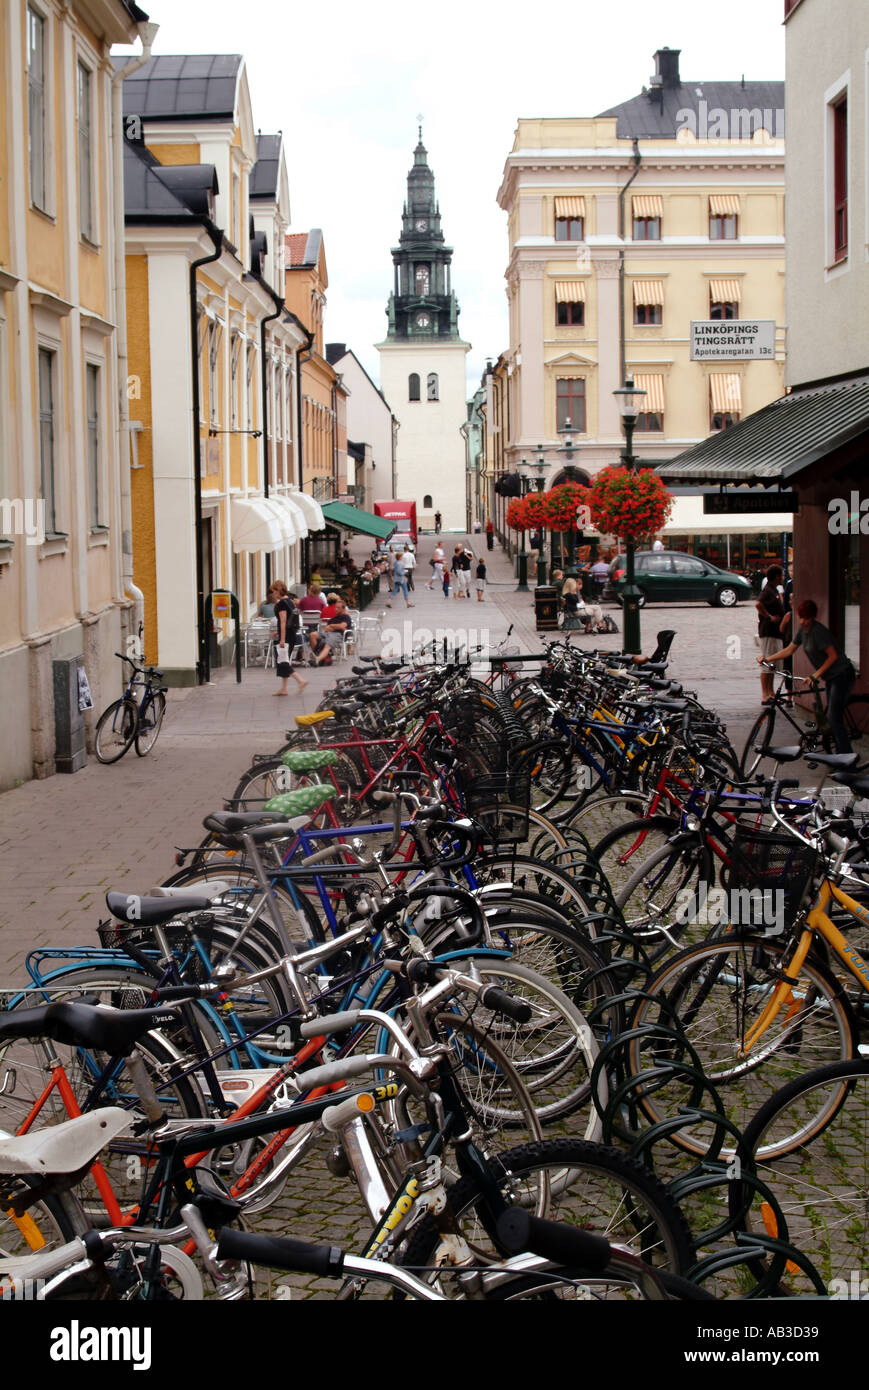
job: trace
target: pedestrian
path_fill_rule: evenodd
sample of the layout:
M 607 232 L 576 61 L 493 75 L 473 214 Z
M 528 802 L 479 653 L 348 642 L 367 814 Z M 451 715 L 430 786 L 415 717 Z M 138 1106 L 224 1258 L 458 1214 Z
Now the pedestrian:
M 296 645 L 296 640 L 300 630 L 300 620 L 296 605 L 285 584 L 281 581 L 273 581 L 268 590 L 268 599 L 274 603 L 275 617 L 277 621 L 277 630 L 275 639 L 276 673 L 281 682 L 281 689 L 272 693 L 276 696 L 288 696 L 288 680 L 292 674 L 301 691 L 305 689 L 307 681 L 291 668 L 291 648 Z
M 491 552 L 493 550 L 494 540 L 494 527 L 491 519 L 487 520 L 485 528 L 487 549 Z
M 457 544 L 450 562 L 454 594 L 454 599 L 457 600 L 464 596 L 464 552 L 461 544 Z
M 660 552 L 664 550 L 664 546 L 663 542 L 659 537 L 654 540 L 652 548 L 654 552 Z
M 449 599 L 450 594 L 451 572 L 444 562 L 441 568 L 442 574 L 442 588 L 445 599 Z
M 780 624 L 780 630 L 783 642 L 786 646 L 791 642 L 793 634 L 793 613 L 792 609 L 793 589 L 793 579 L 789 576 L 784 583 L 782 594 L 782 601 L 785 612 Z M 782 660 L 782 668 L 787 678 L 786 687 L 788 694 L 785 702 L 787 707 L 793 707 L 793 657 L 791 656 Z
M 408 607 L 415 606 L 410 600 L 403 555 L 394 557 L 394 562 L 392 570 L 393 586 L 386 604 L 387 608 L 392 606 L 391 599 L 402 591 Z
M 416 558 L 414 553 L 406 544 L 401 559 L 403 564 L 408 587 L 410 591 L 414 591 L 414 570 L 416 562 Z
M 475 577 L 475 585 L 478 602 L 483 602 L 485 593 L 487 575 L 485 562 L 481 557 L 477 563 Z
M 768 661 L 781 651 L 782 641 L 780 625 L 784 614 L 784 607 L 778 588 L 783 576 L 781 566 L 769 566 L 766 575 L 766 580 L 756 604 L 758 615 L 758 628 L 757 637 L 761 652 L 760 661 Z M 767 705 L 773 702 L 773 674 L 762 666 L 761 670 L 762 704 Z
M 818 606 L 811 598 L 801 602 L 796 609 L 799 630 L 788 645 L 768 657 L 758 656 L 758 662 L 765 660 L 776 662 L 786 660 L 801 646 L 813 668 L 812 673 L 803 679 L 813 684 L 825 678 L 827 690 L 827 715 L 834 737 L 837 752 L 846 754 L 853 751 L 844 724 L 844 709 L 856 679 L 856 670 L 840 645 L 826 626 L 817 621 Z
M 473 530 L 474 534 L 479 534 L 481 530 L 481 524 L 479 519 L 475 519 L 473 523 Z
M 464 547 L 462 553 L 461 572 L 461 581 L 464 594 L 466 598 L 470 599 L 471 575 L 471 569 L 475 559 L 473 552 Z
M 432 571 L 432 576 L 428 586 L 430 589 L 436 584 L 443 585 L 445 553 L 439 542 L 435 548 L 431 561 Z
M 442 518 L 439 510 L 435 512 L 434 522 L 435 524 L 435 535 L 440 535 L 442 524 Z

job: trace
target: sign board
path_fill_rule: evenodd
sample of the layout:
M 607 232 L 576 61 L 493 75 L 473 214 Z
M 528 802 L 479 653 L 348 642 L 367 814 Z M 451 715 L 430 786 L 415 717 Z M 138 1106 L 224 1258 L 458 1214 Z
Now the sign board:
M 775 337 L 776 325 L 774 320 L 710 320 L 706 321 L 691 321 L 690 356 L 691 361 L 728 361 L 762 359 L 772 360 L 775 356 Z
M 214 621 L 227 620 L 231 618 L 231 601 L 232 595 L 228 592 L 214 592 L 212 595 L 212 616 Z
M 746 492 L 742 493 L 738 492 L 703 494 L 703 514 L 751 514 L 773 512 L 795 513 L 799 510 L 798 494 L 794 492 Z
M 80 712 L 93 708 L 93 703 L 85 668 L 82 666 L 77 666 L 77 684 L 78 708 Z

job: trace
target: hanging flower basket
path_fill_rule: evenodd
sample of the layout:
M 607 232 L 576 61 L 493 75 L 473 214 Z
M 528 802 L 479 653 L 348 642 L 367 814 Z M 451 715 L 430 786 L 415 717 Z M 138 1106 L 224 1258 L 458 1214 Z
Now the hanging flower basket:
M 553 488 L 543 495 L 545 510 L 545 518 L 542 524 L 552 531 L 563 532 L 582 529 L 577 517 L 579 506 L 588 506 L 589 496 L 589 489 L 583 485 L 572 482 L 567 482 Z
M 509 503 L 506 513 L 506 522 L 509 528 L 517 531 L 521 531 L 527 529 L 524 517 L 524 499 L 514 499 Z
M 531 530 L 543 529 L 548 525 L 547 514 L 548 516 L 547 494 L 535 491 L 527 494 L 522 502 L 523 511 L 526 529 Z
M 626 541 L 636 543 L 651 537 L 662 530 L 672 510 L 673 499 L 658 475 L 648 468 L 632 472 L 623 466 L 610 466 L 595 476 L 590 486 L 587 499 L 592 519 L 600 532 L 615 535 Z

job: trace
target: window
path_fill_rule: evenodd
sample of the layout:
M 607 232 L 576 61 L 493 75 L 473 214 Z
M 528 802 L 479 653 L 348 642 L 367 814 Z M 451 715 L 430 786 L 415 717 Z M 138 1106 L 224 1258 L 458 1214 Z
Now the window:
M 256 351 L 254 345 L 248 344 L 247 350 L 246 373 L 246 428 L 255 428 L 254 397 L 253 384 L 255 371 Z
M 430 267 L 428 264 L 416 265 L 415 272 L 415 286 L 417 295 L 422 296 L 427 296 L 430 291 Z
M 411 373 L 408 379 L 408 401 L 420 401 L 420 379 L 419 374 Z
M 709 290 L 709 310 L 711 319 L 722 320 L 733 320 L 739 317 L 741 297 L 741 285 L 738 279 L 722 279 L 714 278 L 710 281 Z
M 657 217 L 633 217 L 633 240 L 656 240 L 661 239 L 661 219 Z
M 80 231 L 82 237 L 94 242 L 91 134 L 91 72 L 80 61 L 77 66 L 78 163 L 79 207 Z
M 230 345 L 230 429 L 238 429 L 239 425 L 239 365 L 241 345 L 241 336 L 236 332 L 231 334 Z
M 208 327 L 208 356 L 209 378 L 209 420 L 212 425 L 217 425 L 219 418 L 219 386 L 218 377 L 219 353 L 221 334 L 221 326 L 216 320 L 210 320 Z
M 57 509 L 55 463 L 55 353 L 41 347 L 38 352 L 39 445 L 40 449 L 40 486 L 45 508 L 45 530 L 47 535 L 57 534 Z
M 556 429 L 584 433 L 586 428 L 585 383 L 584 378 L 559 378 L 556 384 Z
M 86 363 L 86 412 L 89 525 L 92 530 L 101 528 L 100 504 L 100 371 L 97 365 Z
M 728 428 L 739 421 L 741 414 L 741 380 L 737 374 L 723 373 L 715 373 L 710 376 L 710 427 L 714 432 Z
M 423 508 L 427 510 L 431 509 L 433 504 L 432 495 L 426 494 L 423 500 Z
M 556 321 L 559 326 L 584 326 L 584 302 L 566 302 L 558 301 L 556 305 Z
M 427 399 L 430 401 L 439 401 L 439 387 L 438 376 L 435 372 L 427 375 Z
M 848 254 L 848 180 L 847 171 L 848 149 L 848 120 L 847 97 L 845 96 L 833 106 L 833 194 L 834 198 L 833 213 L 833 237 L 834 263 L 846 259 Z
M 555 224 L 555 241 L 582 241 L 584 237 L 584 217 L 556 217 Z
M 673 571 L 677 574 L 697 578 L 705 575 L 706 569 L 701 561 L 692 557 L 682 554 L 672 556 Z
M 709 237 L 716 240 L 737 239 L 738 218 L 734 215 L 728 215 L 710 214 L 709 223 Z
M 637 403 L 644 408 L 638 415 L 635 430 L 646 432 L 662 432 L 664 428 L 664 376 L 660 374 L 636 374 L 634 380 L 636 389 L 645 393 Z
M 30 198 L 32 204 L 41 209 L 46 209 L 45 91 L 45 21 L 29 6 L 27 12 L 27 61 Z
M 710 318 L 714 320 L 735 320 L 738 316 L 738 312 L 739 306 L 737 302 L 731 300 L 725 301 L 719 301 L 712 299 L 710 301 Z
M 636 431 L 657 432 L 663 431 L 663 414 L 656 412 L 645 412 L 638 415 L 635 427 Z
M 633 296 L 634 314 L 633 321 L 636 326 L 662 324 L 663 306 L 663 280 L 634 280 L 633 285 Z

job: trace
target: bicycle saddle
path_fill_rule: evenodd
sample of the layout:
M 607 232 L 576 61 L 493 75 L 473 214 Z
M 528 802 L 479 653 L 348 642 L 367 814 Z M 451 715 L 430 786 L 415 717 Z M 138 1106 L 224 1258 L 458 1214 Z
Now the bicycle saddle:
M 853 752 L 846 754 L 838 754 L 818 753 L 814 752 L 807 756 L 807 765 L 812 768 L 819 764 L 837 771 L 847 771 L 855 768 L 858 761 L 858 754 Z
M 59 1125 L 52 1125 L 21 1136 L 0 1137 L 0 1171 L 4 1174 L 38 1174 L 42 1176 L 65 1173 L 75 1173 L 92 1162 L 103 1147 L 132 1125 L 134 1117 L 128 1112 L 115 1107 L 106 1107 L 71 1119 Z
M 803 753 L 801 745 L 771 746 L 764 750 L 762 745 L 756 747 L 756 751 L 765 751 L 768 756 L 779 762 L 787 762 L 799 759 Z
M 109 890 L 105 899 L 108 910 L 115 919 L 138 926 L 154 926 L 167 922 L 182 913 L 207 911 L 211 905 L 210 896 L 197 893 L 183 893 L 170 897 L 152 897 Z
M 123 1010 L 96 1003 L 96 996 L 85 996 L 93 1002 L 59 1001 L 33 1009 L 12 1011 L 0 1021 L 0 1039 L 19 1037 L 45 1037 L 65 1044 L 94 1047 L 115 1056 L 128 1055 L 138 1039 L 161 1023 L 178 1016 L 166 1008 Z

